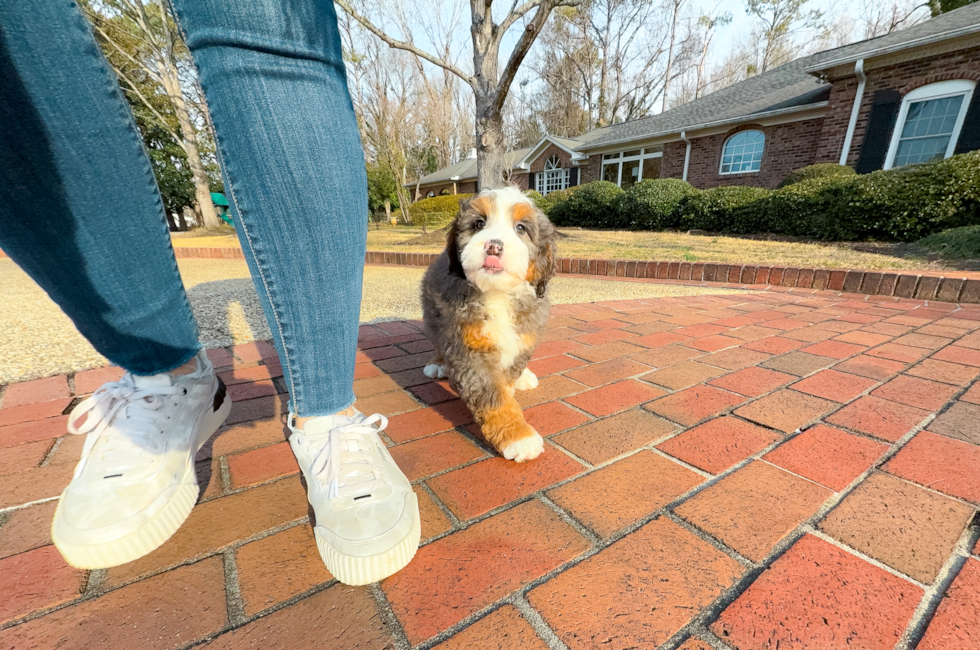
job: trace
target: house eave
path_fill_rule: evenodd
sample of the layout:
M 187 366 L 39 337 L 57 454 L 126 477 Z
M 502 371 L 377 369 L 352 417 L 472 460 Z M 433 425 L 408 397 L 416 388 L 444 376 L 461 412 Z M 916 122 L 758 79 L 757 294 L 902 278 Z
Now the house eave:
M 688 137 L 702 137 L 710 134 L 698 132 L 745 123 L 771 122 L 776 123 L 793 122 L 820 116 L 828 105 L 828 100 L 809 104 L 770 111 L 755 113 L 709 122 L 649 134 L 600 143 L 593 146 L 585 144 L 575 150 L 579 152 L 590 152 L 588 154 L 605 153 L 620 149 L 627 144 L 636 144 L 640 145 L 659 144 L 680 140 L 680 132 L 686 132 Z M 793 119 L 779 119 L 784 117 Z
M 883 56 L 960 37 L 980 33 L 980 24 L 973 24 L 944 32 L 900 43 L 829 60 L 805 68 L 804 72 L 815 75 L 841 65 L 852 64 L 859 59 L 869 59 Z

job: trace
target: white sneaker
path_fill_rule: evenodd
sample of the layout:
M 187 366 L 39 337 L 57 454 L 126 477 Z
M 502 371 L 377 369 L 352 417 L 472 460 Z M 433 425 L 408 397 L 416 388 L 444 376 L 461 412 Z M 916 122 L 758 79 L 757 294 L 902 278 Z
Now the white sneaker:
M 387 426 L 387 419 L 379 413 L 368 417 L 356 411 L 352 417 L 338 415 L 310 418 L 302 430 L 295 429 L 293 414 L 289 418 L 291 433 L 289 442 L 306 479 L 309 499 L 316 515 L 315 538 L 321 557 L 331 574 L 341 582 L 350 585 L 365 585 L 392 575 L 407 565 L 415 555 L 420 542 L 420 520 L 417 498 L 407 478 L 398 468 L 378 434 Z
M 74 477 L 61 496 L 52 523 L 52 540 L 70 566 L 85 569 L 108 568 L 138 559 L 163 544 L 181 526 L 196 503 L 199 491 L 194 463 L 196 453 L 226 419 L 232 405 L 203 350 L 197 356 L 198 369 L 192 374 L 177 376 L 166 373 L 150 376 L 125 375 L 117 382 L 107 383 L 73 410 L 68 425 L 69 433 L 88 434 Z

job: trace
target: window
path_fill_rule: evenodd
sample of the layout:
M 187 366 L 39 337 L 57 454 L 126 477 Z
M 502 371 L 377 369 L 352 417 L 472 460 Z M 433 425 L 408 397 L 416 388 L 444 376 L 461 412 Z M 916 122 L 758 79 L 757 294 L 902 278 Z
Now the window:
M 561 168 L 561 162 L 558 156 L 554 154 L 546 160 L 544 171 L 538 174 L 536 179 L 537 191 L 543 195 L 546 195 L 554 191 L 567 189 L 569 181 L 569 170 Z
M 641 180 L 660 177 L 660 166 L 663 153 L 663 145 L 659 145 L 642 149 L 631 150 L 620 153 L 603 154 L 602 179 L 613 183 L 625 190 Z
M 761 131 L 752 130 L 743 131 L 732 136 L 727 140 L 723 148 L 720 170 L 720 174 L 729 174 L 755 172 L 760 171 L 765 139 L 764 135 Z
M 434 191 L 431 190 L 427 193 L 426 198 L 433 198 L 435 195 Z
M 884 167 L 885 169 L 910 164 L 921 163 L 940 158 L 952 156 L 974 89 L 974 82 L 966 80 L 955 80 L 931 84 L 916 89 L 906 94 L 903 100 Z

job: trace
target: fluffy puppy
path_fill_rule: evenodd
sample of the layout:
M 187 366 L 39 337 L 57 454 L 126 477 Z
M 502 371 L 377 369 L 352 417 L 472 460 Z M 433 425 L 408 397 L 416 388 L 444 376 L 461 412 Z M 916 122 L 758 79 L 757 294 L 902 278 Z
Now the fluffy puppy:
M 461 204 L 460 212 L 447 230 L 447 249 L 432 263 L 421 282 L 425 331 L 434 348 L 432 362 L 423 369 L 427 377 L 448 377 L 481 426 L 483 435 L 507 459 L 522 462 L 536 458 L 543 450 L 543 439 L 526 421 L 513 392 L 537 387 L 537 378 L 526 366 L 548 317 L 547 284 L 554 274 L 557 257 L 553 224 L 517 188 L 511 187 L 484 191 Z

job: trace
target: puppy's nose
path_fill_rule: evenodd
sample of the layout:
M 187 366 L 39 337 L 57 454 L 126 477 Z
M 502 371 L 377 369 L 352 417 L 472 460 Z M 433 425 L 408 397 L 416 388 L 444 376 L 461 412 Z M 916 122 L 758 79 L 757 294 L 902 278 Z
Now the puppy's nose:
M 486 253 L 489 255 L 497 256 L 501 255 L 503 251 L 504 245 L 502 241 L 495 239 L 493 239 L 486 242 Z

